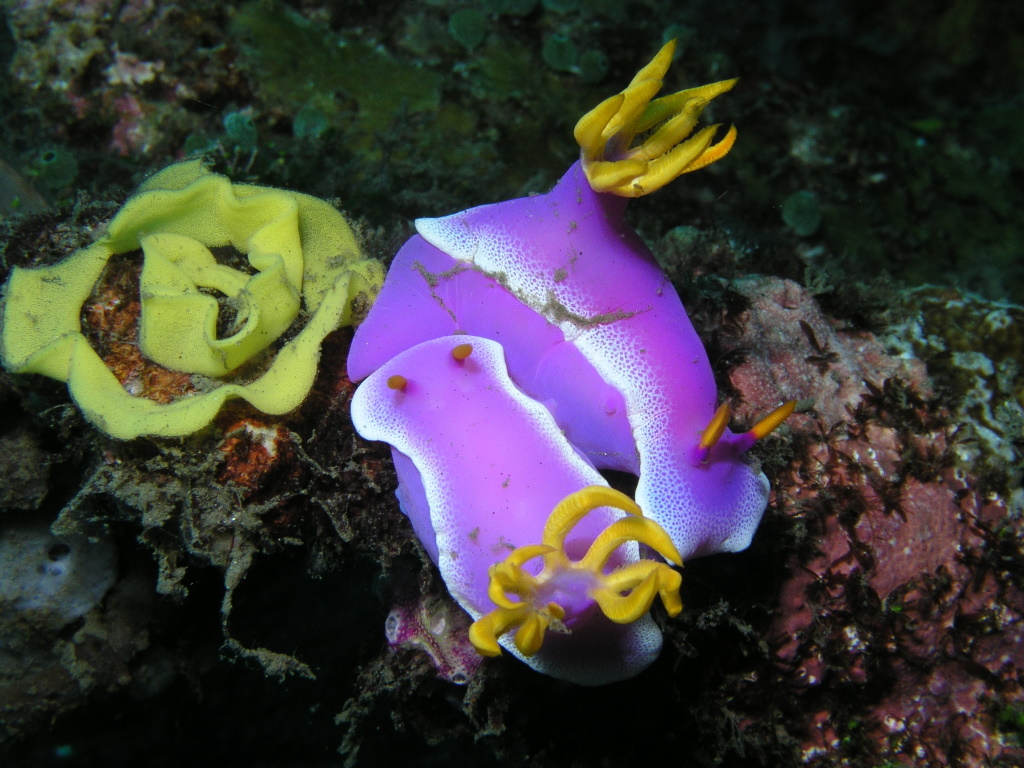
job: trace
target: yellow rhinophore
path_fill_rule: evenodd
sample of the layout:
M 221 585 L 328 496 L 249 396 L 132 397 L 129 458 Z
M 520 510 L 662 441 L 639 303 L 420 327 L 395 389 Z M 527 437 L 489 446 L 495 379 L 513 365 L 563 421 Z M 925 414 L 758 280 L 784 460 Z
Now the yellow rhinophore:
M 15 373 L 39 373 L 68 383 L 71 395 L 89 420 L 114 437 L 128 439 L 141 435 L 184 436 L 207 426 L 227 398 L 241 397 L 265 413 L 280 414 L 296 408 L 307 395 L 314 381 L 322 338 L 350 320 L 353 301 L 361 294 L 371 301 L 384 282 L 380 262 L 363 257 L 347 221 L 330 204 L 308 195 L 232 182 L 207 170 L 200 161 L 188 161 L 171 166 L 145 181 L 110 222 L 104 237 L 55 265 L 32 269 L 14 268 L 5 289 L 0 354 L 4 365 Z M 112 255 L 142 249 L 140 344 L 142 355 L 171 370 L 210 378 L 201 392 L 165 405 L 128 393 L 82 334 L 81 311 Z M 232 373 L 269 347 L 296 321 L 303 306 L 309 317 L 301 331 L 279 349 L 262 375 L 246 384 L 229 381 Z M 219 264 L 209 249 L 229 245 L 246 254 L 252 273 Z M 235 324 L 223 338 L 217 335 L 219 306 L 209 290 L 221 292 L 235 311 Z
M 682 174 L 700 169 L 726 156 L 736 140 L 736 130 L 733 125 L 721 140 L 711 144 L 718 125 L 707 126 L 690 136 L 705 106 L 717 96 L 731 89 L 738 80 L 732 79 L 685 90 L 652 100 L 662 86 L 662 80 L 673 58 L 676 43 L 673 39 L 665 45 L 646 67 L 639 71 L 625 90 L 607 99 L 581 118 L 575 128 L 574 135 L 582 151 L 583 168 L 593 190 L 628 197 L 637 197 L 656 191 Z M 637 136 L 651 131 L 636 148 L 631 146 Z
M 656 595 L 660 595 L 670 616 L 678 615 L 682 607 L 679 595 L 681 575 L 665 563 L 643 559 L 604 573 L 611 554 L 622 544 L 632 540 L 647 545 L 675 564 L 682 565 L 681 556 L 665 531 L 651 519 L 643 517 L 641 509 L 628 497 L 606 486 L 593 485 L 569 495 L 556 505 L 545 524 L 541 543 L 517 548 L 505 559 L 491 566 L 488 596 L 498 607 L 474 622 L 469 631 L 470 640 L 480 655 L 495 656 L 501 653 L 497 638 L 515 629 L 513 640 L 519 652 L 530 657 L 540 649 L 546 629 L 554 622 L 566 618 L 566 607 L 551 598 L 559 595 L 559 582 L 571 585 L 585 582 L 586 594 L 611 621 L 622 624 L 634 622 L 647 613 Z M 564 550 L 565 537 L 587 513 L 600 506 L 619 508 L 630 515 L 611 524 L 598 535 L 580 560 L 571 562 Z M 543 569 L 535 577 L 523 570 L 522 565 L 536 557 L 542 557 Z

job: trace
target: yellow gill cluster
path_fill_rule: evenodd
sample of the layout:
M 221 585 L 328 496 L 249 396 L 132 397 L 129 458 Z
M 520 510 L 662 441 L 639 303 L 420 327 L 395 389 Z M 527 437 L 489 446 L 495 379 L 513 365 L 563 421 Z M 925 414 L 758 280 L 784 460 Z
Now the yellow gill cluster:
M 722 158 L 728 153 L 736 139 L 736 130 L 733 125 L 721 140 L 711 144 L 719 125 L 711 125 L 690 136 L 705 106 L 717 96 L 730 90 L 738 80 L 732 79 L 684 90 L 654 100 L 674 55 L 675 39 L 665 45 L 646 67 L 639 71 L 625 90 L 605 100 L 578 121 L 573 134 L 582 150 L 583 169 L 593 190 L 628 197 L 637 197 L 656 191 L 682 174 L 700 169 Z M 644 135 L 642 142 L 632 148 L 635 137 Z
M 656 595 L 660 594 L 669 615 L 674 616 L 681 612 L 680 574 L 665 563 L 644 559 L 604 572 L 612 553 L 623 543 L 634 541 L 647 545 L 675 564 L 682 565 L 681 556 L 666 532 L 655 521 L 644 517 L 640 508 L 627 496 L 606 486 L 593 485 L 571 494 L 556 505 L 545 524 L 541 544 L 523 546 L 512 551 L 506 559 L 489 567 L 489 597 L 498 607 L 480 618 L 470 628 L 470 640 L 478 652 L 486 657 L 500 655 L 498 638 L 513 630 L 515 647 L 525 656 L 532 656 L 540 649 L 545 632 L 550 626 L 559 624 L 565 615 L 565 607 L 548 599 L 560 580 L 587 582 L 587 594 L 611 621 L 622 624 L 635 622 L 648 611 Z M 570 560 L 564 549 L 565 537 L 586 514 L 601 506 L 621 509 L 630 515 L 611 524 L 596 537 L 583 557 L 577 561 Z M 523 570 L 523 565 L 537 556 L 543 559 L 543 569 L 535 576 Z

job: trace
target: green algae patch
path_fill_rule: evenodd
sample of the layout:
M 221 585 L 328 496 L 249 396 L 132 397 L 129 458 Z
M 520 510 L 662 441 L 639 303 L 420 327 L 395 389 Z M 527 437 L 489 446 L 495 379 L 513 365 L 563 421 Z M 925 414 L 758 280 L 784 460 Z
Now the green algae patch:
M 243 65 L 250 74 L 261 97 L 267 102 L 296 114 L 305 106 L 313 106 L 327 116 L 337 119 L 340 111 L 338 95 L 352 99 L 357 109 L 356 123 L 360 133 L 384 132 L 400 113 L 434 112 L 440 104 L 441 75 L 395 58 L 378 48 L 360 40 L 350 40 L 336 35 L 278 3 L 251 2 L 242 6 L 232 20 L 230 32 L 241 43 L 244 56 Z
M 301 405 L 313 384 L 323 337 L 340 326 L 351 323 L 353 302 L 372 301 L 384 279 L 380 263 L 363 257 L 349 225 L 333 207 L 318 198 L 277 189 L 232 183 L 225 177 L 209 172 L 198 160 L 173 165 L 147 180 L 112 219 L 103 238 L 52 266 L 14 269 L 5 288 L 0 353 L 4 366 L 15 373 L 36 373 L 67 382 L 72 397 L 90 421 L 115 438 L 130 439 L 141 435 L 184 436 L 207 426 L 227 399 L 240 397 L 267 414 L 283 414 Z M 171 371 L 201 377 L 200 391 L 163 403 L 130 393 L 82 333 L 82 310 L 113 256 L 142 249 L 138 343 L 143 357 Z M 226 246 L 246 255 L 247 264 L 243 270 L 219 263 L 211 250 Z M 293 330 L 303 308 L 309 317 L 303 328 Z M 270 356 L 269 349 L 290 333 L 294 335 Z M 222 309 L 232 310 L 231 322 L 223 322 Z

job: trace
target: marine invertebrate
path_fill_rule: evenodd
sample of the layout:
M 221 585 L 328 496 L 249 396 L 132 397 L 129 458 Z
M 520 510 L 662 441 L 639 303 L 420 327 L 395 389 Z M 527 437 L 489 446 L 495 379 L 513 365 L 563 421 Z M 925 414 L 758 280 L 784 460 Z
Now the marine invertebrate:
M 208 424 L 226 399 L 240 396 L 265 413 L 280 414 L 299 406 L 313 383 L 321 339 L 340 325 L 351 321 L 353 302 L 361 295 L 372 298 L 383 278 L 379 262 L 362 258 L 348 225 L 333 207 L 311 196 L 234 183 L 193 161 L 174 165 L 147 180 L 111 221 L 103 238 L 52 266 L 13 270 L 5 290 L 0 355 L 6 368 L 18 373 L 40 373 L 68 383 L 71 395 L 88 419 L 112 436 L 127 439 L 142 435 L 177 436 L 191 433 Z M 138 341 L 142 355 L 163 368 L 191 375 L 201 392 L 189 392 L 166 404 L 129 393 L 82 333 L 81 311 L 112 256 L 142 249 L 143 263 L 139 286 L 141 301 Z M 245 254 L 253 273 L 218 263 L 210 248 L 232 246 Z M 310 316 L 304 327 L 271 356 L 265 354 L 291 327 L 303 305 Z M 224 322 L 218 297 L 234 312 L 233 324 Z
M 691 134 L 706 103 L 736 82 L 726 81 L 654 99 L 673 54 L 671 42 L 618 94 L 581 118 L 574 131 L 583 154 L 550 193 L 415 222 L 418 232 L 397 255 L 375 307 L 355 335 L 347 366 L 353 381 L 368 376 L 353 399 L 353 421 L 361 435 L 393 445 L 402 506 L 456 599 L 477 619 L 471 636 L 481 653 L 494 654 L 500 645 L 547 673 L 579 682 L 606 682 L 637 673 L 655 658 L 661 637 L 645 613 L 658 592 L 671 611 L 678 611 L 678 576 L 663 563 L 638 560 L 637 540 L 674 562 L 697 555 L 746 548 L 767 504 L 768 482 L 742 455 L 752 444 L 780 424 L 794 408 L 790 402 L 744 434 L 728 431 L 729 409 L 719 407 L 709 359 L 673 288 L 642 241 L 622 220 L 627 198 L 644 195 L 727 154 L 735 138 L 735 128 L 714 144 L 715 125 Z M 639 475 L 635 504 L 625 496 L 612 500 L 597 469 L 623 470 Z M 470 360 L 437 362 L 439 348 L 473 348 Z M 467 368 L 486 369 L 491 383 L 464 380 Z M 419 390 L 430 377 L 429 399 Z M 620 511 L 640 516 L 627 523 Z
M 467 636 L 470 620 L 459 607 L 447 600 L 422 598 L 415 600 L 404 600 L 392 608 L 385 621 L 385 636 L 391 649 L 414 648 L 423 651 L 430 659 L 439 677 L 457 685 L 466 685 L 473 678 L 483 660 L 470 643 Z
M 478 650 L 495 656 L 499 644 L 540 671 L 580 683 L 599 684 L 634 675 L 651 663 L 661 649 L 661 634 L 646 612 L 658 591 L 678 613 L 679 576 L 663 563 L 639 558 L 638 540 L 679 563 L 679 558 L 664 532 L 649 519 L 624 520 L 607 505 L 614 504 L 638 516 L 639 510 L 625 497 L 611 490 L 599 473 L 572 449 L 548 411 L 516 388 L 506 370 L 501 344 L 475 336 L 450 336 L 425 342 L 395 357 L 361 384 L 352 401 L 352 420 L 362 436 L 391 443 L 400 482 L 399 500 L 430 557 L 438 564 L 450 592 L 477 621 L 470 636 Z M 545 630 L 552 625 L 571 634 L 555 634 L 541 645 Z M 566 553 L 588 553 L 572 564 Z M 488 439 L 487 434 L 500 434 L 501 440 Z M 543 556 L 543 571 L 534 560 Z M 617 593 L 632 590 L 626 599 Z
M 223 462 L 217 474 L 217 480 L 222 483 L 229 482 L 250 494 L 265 485 L 269 475 L 287 462 L 294 459 L 295 447 L 291 434 L 282 424 L 271 425 L 250 417 L 244 417 L 225 427 L 224 436 L 217 448 L 223 457 Z
M 550 193 L 477 208 L 438 219 L 418 219 L 418 233 L 398 253 L 373 311 L 357 331 L 349 358 L 349 376 L 358 381 L 401 351 L 428 339 L 465 332 L 501 341 L 512 379 L 535 399 L 548 405 L 572 445 L 584 452 L 597 468 L 638 473 L 637 504 L 668 531 L 683 557 L 746 548 L 767 502 L 768 481 L 741 458 L 757 432 L 734 435 L 724 426 L 705 435 L 711 442 L 698 448 L 715 415 L 717 394 L 707 355 L 677 295 L 645 245 L 622 219 L 628 197 L 652 192 L 677 175 L 702 167 L 726 154 L 736 131 L 712 145 L 714 126 L 686 139 L 708 99 L 730 88 L 733 81 L 692 89 L 651 101 L 672 56 L 669 43 L 626 89 L 582 118 L 575 129 L 583 154 Z M 637 134 L 653 131 L 638 147 L 629 146 Z

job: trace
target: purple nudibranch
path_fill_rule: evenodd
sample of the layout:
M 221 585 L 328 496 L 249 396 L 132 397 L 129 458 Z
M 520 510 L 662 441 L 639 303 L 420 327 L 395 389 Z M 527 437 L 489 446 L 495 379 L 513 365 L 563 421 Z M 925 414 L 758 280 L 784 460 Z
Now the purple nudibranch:
M 581 118 L 575 132 L 583 154 L 550 192 L 416 222 L 417 234 L 399 251 L 372 310 L 355 334 L 348 361 L 349 376 L 361 383 L 351 408 L 360 435 L 390 443 L 399 473 L 399 502 L 456 600 L 476 619 L 470 637 L 482 654 L 494 655 L 500 644 L 540 671 L 582 684 L 600 684 L 635 675 L 657 658 L 662 635 L 646 612 L 658 593 L 672 616 L 679 611 L 679 574 L 662 561 L 640 557 L 639 541 L 670 561 L 747 548 L 768 502 L 768 481 L 742 454 L 790 413 L 790 404 L 745 434 L 728 431 L 728 407 L 720 408 L 709 359 L 675 291 L 647 247 L 622 219 L 629 197 L 648 193 L 725 155 L 735 138 L 735 128 L 714 144 L 715 125 L 690 135 L 707 101 L 732 87 L 734 80 L 691 89 L 653 100 L 674 51 L 670 42 L 629 86 Z M 639 476 L 634 502 L 607 487 L 601 469 L 626 471 Z

